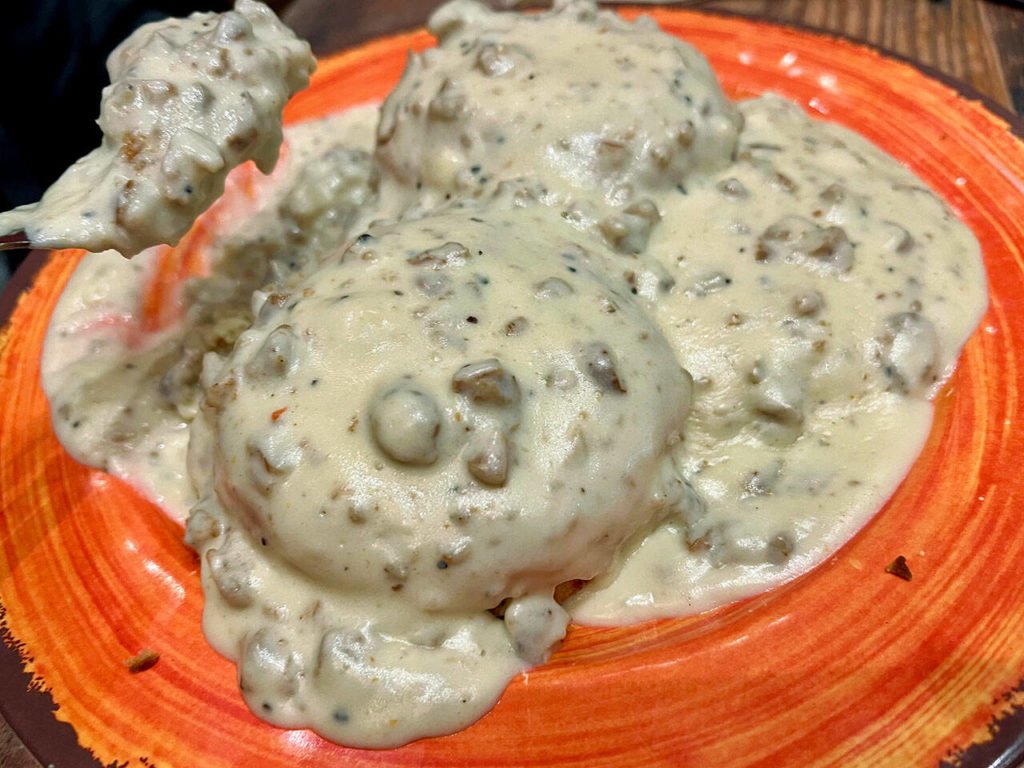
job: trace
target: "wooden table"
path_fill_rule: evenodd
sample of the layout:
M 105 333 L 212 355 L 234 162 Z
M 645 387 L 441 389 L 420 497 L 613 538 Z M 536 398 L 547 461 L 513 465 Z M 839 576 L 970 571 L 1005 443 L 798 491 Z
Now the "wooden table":
M 794 24 L 835 33 L 870 43 L 964 83 L 996 105 L 1024 117 L 1024 5 L 985 0 L 692 0 L 678 4 L 711 11 L 755 16 L 774 22 Z M 309 38 L 318 54 L 325 54 L 378 34 L 421 25 L 438 0 L 381 0 L 373 4 L 339 0 L 279 0 L 270 4 L 282 10 L 286 20 L 301 34 Z M 42 768 L 39 762 L 27 752 L 5 722 L 0 717 L 0 768 Z M 333 18 L 329 26 L 321 21 L 326 17 Z

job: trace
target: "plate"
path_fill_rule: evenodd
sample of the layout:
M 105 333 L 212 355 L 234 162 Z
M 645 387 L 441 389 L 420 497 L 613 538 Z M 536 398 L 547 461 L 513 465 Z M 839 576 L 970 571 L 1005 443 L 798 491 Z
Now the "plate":
M 492 712 L 464 732 L 379 752 L 345 749 L 305 731 L 277 730 L 250 715 L 237 691 L 234 666 L 207 647 L 200 630 L 201 598 L 196 557 L 181 541 L 181 529 L 121 482 L 69 460 L 53 437 L 39 380 L 39 354 L 48 316 L 78 257 L 70 252 L 53 254 L 19 302 L 0 341 L 0 588 L 5 642 L 0 650 L 0 709 L 42 762 L 70 767 L 120 764 L 216 768 L 241 765 L 452 766 L 864 766 L 1007 765 L 1020 750 L 1024 724 L 1024 501 L 1022 384 L 1024 372 L 1024 147 L 1003 118 L 911 66 L 849 42 L 753 21 L 660 9 L 654 13 L 665 28 L 701 48 L 734 98 L 775 90 L 820 116 L 858 130 L 911 167 L 948 201 L 981 240 L 990 280 L 991 305 L 952 379 L 937 398 L 935 424 L 922 455 L 886 507 L 838 554 L 806 576 L 767 594 L 699 616 L 618 628 L 572 627 L 565 644 L 549 663 L 515 680 Z M 297 96 L 286 111 L 290 121 L 383 96 L 400 76 L 407 48 L 423 49 L 432 39 L 421 31 L 382 39 L 323 61 L 311 89 Z M 133 676 L 122 663 L 145 647 L 161 654 L 155 667 Z M 884 572 L 896 555 L 905 555 L 914 574 L 909 583 Z

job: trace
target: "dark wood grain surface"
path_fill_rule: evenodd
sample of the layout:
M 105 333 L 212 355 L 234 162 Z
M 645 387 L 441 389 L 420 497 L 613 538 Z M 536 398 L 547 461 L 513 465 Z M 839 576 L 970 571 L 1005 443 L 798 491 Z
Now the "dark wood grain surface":
M 800 25 L 842 35 L 878 46 L 962 82 L 1000 106 L 1024 116 L 1024 6 L 1020 3 L 999 3 L 986 0 L 694 0 L 677 4 L 718 12 L 756 16 L 774 22 Z M 279 0 L 274 4 L 294 28 L 310 40 L 318 54 L 326 54 L 376 35 L 420 25 L 439 0 L 380 0 L 376 2 L 356 2 L 349 0 Z M 0 717 L 0 768 L 41 768 L 40 764 L 24 747 Z

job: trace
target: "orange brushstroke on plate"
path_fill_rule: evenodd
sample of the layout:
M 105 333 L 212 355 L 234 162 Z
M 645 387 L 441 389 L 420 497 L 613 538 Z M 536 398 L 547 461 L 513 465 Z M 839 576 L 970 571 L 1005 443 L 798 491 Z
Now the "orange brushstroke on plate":
M 209 267 L 205 257 L 206 251 L 219 235 L 227 229 L 233 219 L 237 219 L 259 205 L 262 192 L 268 187 L 273 174 L 266 176 L 260 173 L 251 160 L 231 171 L 226 181 L 224 194 L 207 211 L 203 213 L 176 246 L 159 246 L 159 254 L 138 308 L 138 329 L 143 333 L 151 333 L 168 328 L 181 320 L 184 312 L 183 287 L 188 278 L 207 274 Z M 288 147 L 285 142 L 281 147 L 276 171 L 287 164 L 289 155 Z
M 849 43 L 740 19 L 664 10 L 654 13 L 665 28 L 701 48 L 732 95 L 747 96 L 771 89 L 867 136 L 914 169 L 951 204 L 981 240 L 991 281 L 991 307 L 964 352 L 959 369 L 936 402 L 936 423 L 921 457 L 884 511 L 832 560 L 782 589 L 706 615 L 621 628 L 574 628 L 552 662 L 513 682 L 494 711 L 464 732 L 383 752 L 350 751 L 306 732 L 277 730 L 250 715 L 237 692 L 233 665 L 207 648 L 200 631 L 201 599 L 196 558 L 181 542 L 181 530 L 123 484 L 69 460 L 53 437 L 39 383 L 39 356 L 47 319 L 78 257 L 56 253 L 18 307 L 0 344 L 0 594 L 9 630 L 32 658 L 31 668 L 59 705 L 58 717 L 73 724 L 81 743 L 102 762 L 175 766 L 550 766 L 933 766 L 987 735 L 987 724 L 1009 705 L 1002 697 L 1024 680 L 1024 554 L 1021 385 L 1024 373 L 1024 148 L 1000 119 L 911 67 Z M 380 40 L 322 63 L 310 90 L 294 98 L 286 114 L 297 121 L 384 95 L 399 77 L 407 48 L 429 45 L 429 35 L 417 33 Z M 140 676 L 128 674 L 122 662 L 141 647 L 160 653 L 160 663 Z M 897 555 L 905 555 L 915 576 L 907 583 L 884 572 Z

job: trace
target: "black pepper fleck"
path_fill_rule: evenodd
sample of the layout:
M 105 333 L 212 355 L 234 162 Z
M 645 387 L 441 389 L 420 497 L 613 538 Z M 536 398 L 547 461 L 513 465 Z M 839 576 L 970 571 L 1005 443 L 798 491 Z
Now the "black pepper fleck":
M 891 563 L 884 568 L 886 572 L 909 582 L 912 578 L 912 574 L 904 555 L 898 555 Z

